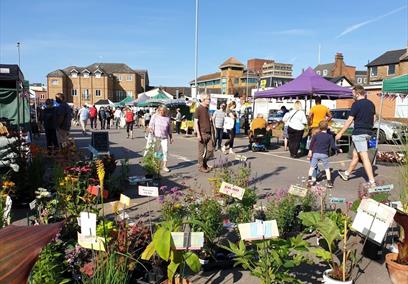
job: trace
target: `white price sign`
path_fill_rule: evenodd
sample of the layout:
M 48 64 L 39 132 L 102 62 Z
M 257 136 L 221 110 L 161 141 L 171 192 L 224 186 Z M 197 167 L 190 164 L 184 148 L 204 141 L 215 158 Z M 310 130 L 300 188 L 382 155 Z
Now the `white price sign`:
M 140 186 L 138 188 L 138 194 L 142 196 L 158 197 L 159 196 L 159 192 L 158 187 Z

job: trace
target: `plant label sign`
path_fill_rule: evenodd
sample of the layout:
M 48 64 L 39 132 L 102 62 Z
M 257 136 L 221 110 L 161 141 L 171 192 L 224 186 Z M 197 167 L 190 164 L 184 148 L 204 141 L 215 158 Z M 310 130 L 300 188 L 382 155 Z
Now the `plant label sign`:
M 202 232 L 171 232 L 172 242 L 172 243 L 176 250 L 187 250 L 185 249 L 194 250 L 199 250 L 203 247 L 204 243 L 204 233 Z
M 248 223 L 238 224 L 238 228 L 240 233 L 241 239 L 250 241 L 255 240 L 270 239 L 274 238 L 279 237 L 279 233 L 276 220 L 265 221 L 259 220 L 254 221 L 256 222 Z
M 243 155 L 236 154 L 235 156 L 235 160 L 242 161 L 246 161 L 247 159 L 247 157 Z
M 387 192 L 391 191 L 394 187 L 393 183 L 388 185 L 376 186 L 377 187 L 369 188 L 368 191 L 370 193 L 374 193 Z
M 37 203 L 37 201 L 35 198 L 33 201 L 29 203 L 29 207 L 31 211 L 32 210 L 36 207 Z
M 305 197 L 307 193 L 308 189 L 307 188 L 303 188 L 299 186 L 295 185 L 291 185 L 288 192 L 289 194 L 301 197 Z
M 130 205 L 130 198 L 127 196 L 123 194 L 121 194 L 120 197 L 120 203 L 121 203 L 127 206 L 128 208 Z
M 329 200 L 330 203 L 333 204 L 341 204 L 346 202 L 346 199 L 345 198 L 331 197 Z
M 85 212 L 80 212 L 80 221 L 79 223 L 81 227 L 81 234 L 84 236 L 96 236 L 96 215 L 95 213 Z
M 243 196 L 245 192 L 245 189 L 225 182 L 222 182 L 219 192 L 224 194 L 227 195 L 231 196 L 240 200 L 242 200 Z
M 88 236 L 81 234 L 78 232 L 77 231 L 78 237 L 78 243 L 81 247 L 94 250 L 101 251 L 105 251 L 105 249 L 104 245 L 105 239 L 101 237 L 93 236 Z
M 159 196 L 159 192 L 158 187 L 140 186 L 138 188 L 138 194 L 142 196 L 157 197 Z
M 397 210 L 386 205 L 379 203 L 372 199 L 363 199 L 360 204 L 357 210 L 357 214 L 353 222 L 352 227 L 355 230 L 366 236 L 377 243 L 381 244 L 387 231 L 389 227 L 393 222 L 393 218 Z

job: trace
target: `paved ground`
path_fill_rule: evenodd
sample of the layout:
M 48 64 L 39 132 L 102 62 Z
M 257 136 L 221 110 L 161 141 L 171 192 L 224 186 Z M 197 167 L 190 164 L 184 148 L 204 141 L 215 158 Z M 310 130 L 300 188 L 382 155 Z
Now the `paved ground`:
M 293 159 L 289 157 L 289 153 L 284 151 L 280 145 L 276 144 L 273 150 L 264 153 L 247 151 L 247 138 L 237 137 L 235 152 L 246 156 L 251 163 L 252 173 L 255 179 L 258 195 L 262 197 L 281 188 L 286 188 L 291 184 L 301 183 L 307 175 L 309 162 L 305 158 L 299 159 Z M 169 163 L 170 173 L 163 173 L 163 179 L 162 184 L 178 186 L 182 188 L 189 187 L 200 192 L 210 193 L 211 189 L 208 179 L 212 174 L 204 174 L 197 171 L 197 145 L 195 136 L 175 135 L 175 142 L 169 148 Z M 111 152 L 118 159 L 128 158 L 130 163 L 130 175 L 143 175 L 144 173 L 140 163 L 145 143 L 143 132 L 136 128 L 135 139 L 126 139 L 126 134 L 124 130 L 110 130 Z M 331 159 L 331 166 L 334 170 L 334 186 L 331 195 L 337 197 L 343 197 L 350 201 L 357 199 L 357 189 L 360 183 L 364 181 L 361 169 L 357 170 L 357 176 L 346 183 L 336 175 L 336 169 L 344 169 L 349 161 L 347 154 L 341 154 Z M 254 280 L 244 271 L 235 270 L 230 273 L 226 271 L 222 271 L 211 274 L 205 274 L 195 277 L 195 283 L 248 283 Z M 368 283 L 389 283 L 387 272 L 384 264 L 365 260 L 361 266 L 364 270 L 355 283 L 361 284 Z M 131 187 L 125 192 L 132 198 L 131 216 L 148 210 L 152 210 L 152 218 L 157 217 L 158 201 L 145 198 L 136 198 L 136 187 Z M 392 193 L 394 200 L 398 200 L 399 189 L 398 176 L 395 168 L 379 166 L 376 168 L 377 180 L 382 180 L 386 183 L 393 183 L 396 187 Z M 83 136 L 78 129 L 74 129 L 72 133 L 79 147 L 84 147 L 90 144 L 90 135 Z M 217 151 L 216 160 L 222 159 L 235 160 L 233 154 L 225 155 Z M 396 147 L 389 145 L 381 145 L 382 148 Z M 308 283 L 318 283 L 316 279 Z

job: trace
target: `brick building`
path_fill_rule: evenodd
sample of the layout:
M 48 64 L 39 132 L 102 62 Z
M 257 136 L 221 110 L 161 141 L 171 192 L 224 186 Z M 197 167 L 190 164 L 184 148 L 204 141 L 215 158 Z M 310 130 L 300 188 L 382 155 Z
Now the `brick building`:
M 357 67 L 348 65 L 344 62 L 344 58 L 342 53 L 336 53 L 335 57 L 335 61 L 332 63 L 325 64 L 321 64 L 317 65 L 314 69 L 317 74 L 330 80 L 330 79 L 343 76 L 347 78 L 350 82 L 355 83 L 356 83 L 356 68 Z
M 63 69 L 59 69 L 51 72 L 47 75 L 47 90 L 50 98 L 55 98 L 55 95 L 60 92 L 65 94 L 67 101 L 72 103 L 77 107 L 86 104 L 93 104 L 102 99 L 108 99 L 114 102 L 120 101 L 127 96 L 137 99 L 137 94 L 143 91 L 144 81 L 148 87 L 148 76 L 146 70 L 133 70 L 128 65 L 120 63 L 95 63 L 86 67 L 70 66 Z

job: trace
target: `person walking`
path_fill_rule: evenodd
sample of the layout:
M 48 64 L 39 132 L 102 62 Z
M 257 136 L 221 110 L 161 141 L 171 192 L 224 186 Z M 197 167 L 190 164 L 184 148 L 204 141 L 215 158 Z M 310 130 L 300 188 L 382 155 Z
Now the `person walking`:
M 329 108 L 321 104 L 321 98 L 316 96 L 315 101 L 315 105 L 310 109 L 309 114 L 308 121 L 310 130 L 319 127 L 319 123 L 324 120 L 329 121 L 332 119 L 332 116 Z
M 109 106 L 108 105 L 105 111 L 106 113 L 106 128 L 109 129 L 110 129 L 111 125 L 111 121 L 113 117 L 113 113 L 111 107 Z
M 129 138 L 133 139 L 133 134 L 134 118 L 134 114 L 132 110 L 128 107 L 126 107 L 125 112 L 126 129 L 127 133 L 127 138 Z
M 114 114 L 113 117 L 114 115 L 114 120 L 115 128 L 118 129 L 120 124 L 121 114 L 122 116 L 122 111 L 118 106 L 115 110 Z
M 176 111 L 175 121 L 176 131 L 177 134 L 180 134 L 180 130 L 182 121 L 182 115 L 180 111 L 180 108 L 177 108 Z
M 308 157 L 310 161 L 310 165 L 308 173 L 308 185 L 315 185 L 316 179 L 313 175 L 318 165 L 318 163 L 320 160 L 323 164 L 324 169 L 326 174 L 327 184 L 326 184 L 328 188 L 333 188 L 333 183 L 331 177 L 331 173 L 329 165 L 329 154 L 333 150 L 342 152 L 336 145 L 332 134 L 327 133 L 328 127 L 328 122 L 325 120 L 321 120 L 318 126 L 320 131 L 312 137 L 309 150 Z
M 365 91 L 362 85 L 355 85 L 353 89 L 353 97 L 355 101 L 352 105 L 349 117 L 348 118 L 343 127 L 336 136 L 336 140 L 339 140 L 351 125 L 354 121 L 354 127 L 352 133 L 352 142 L 354 146 L 352 160 L 347 170 L 338 172 L 341 178 L 346 181 L 348 180 L 351 174 L 355 169 L 360 159 L 361 159 L 371 187 L 375 187 L 376 185 L 371 162 L 368 155 L 368 141 L 371 137 L 373 133 L 372 129 L 374 124 L 376 111 L 375 110 L 375 105 L 365 97 Z
M 65 95 L 61 93 L 57 93 L 56 96 L 56 101 L 58 105 L 56 109 L 57 117 L 57 126 L 56 130 L 58 142 L 61 147 L 63 148 L 67 146 L 69 133 L 71 126 L 71 122 L 73 114 L 73 112 L 71 108 L 65 101 Z
M 282 119 L 283 126 L 282 137 L 284 141 L 284 151 L 288 151 L 288 141 L 289 137 L 288 132 L 288 121 L 290 117 L 290 114 L 288 110 L 284 115 Z
M 213 119 L 215 129 L 216 133 L 216 146 L 215 151 L 220 150 L 222 146 L 223 129 L 224 121 L 226 114 L 225 112 L 226 106 L 223 102 L 218 109 L 214 112 L 212 117 Z
M 305 126 L 307 123 L 307 119 L 305 114 L 302 109 L 302 105 L 300 101 L 296 101 L 294 104 L 294 109 L 289 112 L 289 118 L 287 122 L 288 126 L 289 151 L 292 158 L 298 158 L 298 149 L 299 151 L 301 141 L 303 137 Z
M 167 166 L 168 160 L 168 145 L 173 143 L 171 120 L 168 114 L 168 109 L 162 104 L 158 109 L 158 113 L 151 118 L 149 125 L 149 131 L 153 137 L 153 144 L 155 148 L 156 153 L 161 150 L 162 154 L 162 170 L 166 172 L 170 172 Z
M 83 135 L 87 134 L 86 133 L 86 127 L 89 116 L 89 111 L 87 106 L 86 105 L 82 105 L 84 106 L 79 110 L 78 114 L 79 120 L 82 130 Z
M 227 117 L 224 121 L 227 123 L 224 123 L 224 128 L 227 132 L 228 136 L 228 140 L 227 140 L 222 148 L 222 152 L 226 154 L 227 154 L 227 145 L 229 148 L 229 152 L 230 154 L 234 154 L 233 149 L 235 135 L 236 121 L 237 115 L 235 111 L 236 105 L 235 101 L 233 101 L 228 104 L 226 115 Z
M 96 105 L 94 105 L 89 108 L 89 115 L 91 127 L 91 129 L 97 128 L 97 110 L 95 106 Z
M 58 150 L 59 147 L 58 142 L 56 131 L 57 127 L 57 114 L 56 110 L 53 105 L 53 100 L 48 98 L 45 102 L 45 108 L 43 111 L 43 124 L 45 132 L 46 137 L 46 141 L 48 153 L 49 156 L 50 154 Z
M 106 121 L 106 116 L 107 118 L 106 112 L 104 107 L 100 107 L 98 114 L 101 126 L 101 130 L 105 129 Z
M 213 156 L 213 151 L 214 147 L 212 139 L 212 133 L 213 129 L 211 120 L 209 112 L 210 95 L 206 94 L 201 96 L 201 101 L 200 105 L 196 109 L 194 115 L 194 129 L 197 135 L 198 145 L 198 168 L 200 172 L 208 173 L 212 169 L 207 163 L 209 158 Z
M 145 133 L 147 132 L 151 117 L 151 114 L 149 110 L 147 110 L 143 117 L 144 119 Z

